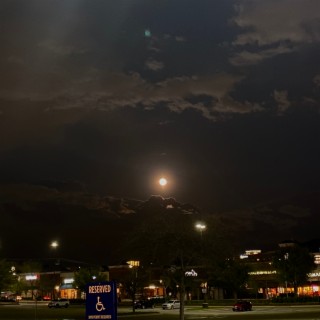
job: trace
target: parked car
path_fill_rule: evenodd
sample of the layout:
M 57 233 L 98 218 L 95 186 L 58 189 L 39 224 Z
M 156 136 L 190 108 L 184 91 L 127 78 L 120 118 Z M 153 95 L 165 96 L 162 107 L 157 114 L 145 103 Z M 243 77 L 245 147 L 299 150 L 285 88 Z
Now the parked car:
M 58 300 L 53 300 L 48 303 L 48 307 L 51 308 L 58 308 L 65 307 L 65 308 L 69 307 L 70 303 L 71 302 L 67 299 L 56 299 Z
M 239 300 L 241 301 L 237 301 L 234 305 L 232 309 L 234 311 L 252 311 L 252 303 L 248 301 L 244 300 Z
M 14 295 L 10 295 L 5 298 L 9 301 L 11 301 L 18 302 L 22 300 L 22 297 L 20 295 L 12 294 Z
M 135 301 L 134 305 L 135 309 L 139 309 L 154 308 L 154 304 L 155 305 L 153 301 L 149 299 L 145 300 L 141 300 Z
M 163 310 L 168 309 L 176 309 L 180 308 L 180 301 L 178 300 L 169 300 L 169 301 L 164 303 L 163 305 L 162 303 L 162 308 Z

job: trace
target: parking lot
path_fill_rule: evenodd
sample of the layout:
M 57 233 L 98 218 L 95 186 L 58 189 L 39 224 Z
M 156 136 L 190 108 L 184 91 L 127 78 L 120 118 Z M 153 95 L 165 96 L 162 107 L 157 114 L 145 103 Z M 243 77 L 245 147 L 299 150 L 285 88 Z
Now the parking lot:
M 226 306 L 209 306 L 209 308 L 204 308 L 197 306 L 189 306 L 185 308 L 185 320 L 198 319 L 216 319 L 218 318 L 227 320 L 232 319 L 250 319 L 254 320 L 258 319 L 271 320 L 281 319 L 286 320 L 296 319 L 303 320 L 309 319 L 320 320 L 320 305 L 301 305 L 297 306 L 254 306 L 252 311 L 242 312 L 233 312 L 232 307 Z M 65 319 L 74 320 L 85 319 L 85 305 L 72 305 L 67 308 L 59 308 L 49 309 L 46 302 L 39 302 L 37 303 L 22 303 L 18 305 L 0 305 L 0 319 L 5 320 L 14 319 L 19 320 L 23 319 L 46 320 L 52 319 L 61 320 Z M 163 319 L 170 320 L 179 319 L 179 309 L 169 310 L 163 310 L 160 306 L 153 309 L 142 309 L 136 310 L 134 314 L 131 307 L 120 307 L 118 310 L 118 318 L 123 320 L 130 319 L 141 320 Z

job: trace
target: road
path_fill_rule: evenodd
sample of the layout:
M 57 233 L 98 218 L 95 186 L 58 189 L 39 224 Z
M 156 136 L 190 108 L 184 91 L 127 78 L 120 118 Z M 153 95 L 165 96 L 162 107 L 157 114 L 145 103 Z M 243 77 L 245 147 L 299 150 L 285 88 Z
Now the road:
M 231 308 L 227 306 L 213 307 L 209 307 L 207 310 L 200 307 L 185 307 L 185 320 L 198 319 L 253 319 L 251 320 L 262 319 L 266 320 L 283 319 L 288 320 L 295 319 L 299 319 L 303 320 L 307 319 L 320 320 L 320 305 L 296 305 L 292 306 L 255 306 L 251 312 L 233 312 Z M 179 310 L 164 310 L 157 308 L 154 310 L 160 315 L 177 315 L 178 320 Z M 146 313 L 151 311 L 145 310 L 138 311 L 142 313 Z M 120 317 L 121 313 L 119 313 Z
M 297 306 L 255 306 L 251 312 L 233 312 L 230 307 L 209 307 L 207 310 L 200 307 L 185 307 L 185 320 L 205 320 L 209 319 L 240 320 L 245 319 L 260 320 L 275 320 L 279 319 L 286 320 L 291 320 L 295 319 L 300 320 L 320 320 L 320 305 L 301 305 Z M 0 305 L 0 320 L 23 320 L 27 319 L 44 320 L 54 319 L 59 320 L 67 319 L 72 320 L 85 320 L 85 306 L 71 306 L 66 309 L 49 309 L 46 304 L 37 303 L 37 305 L 33 304 L 7 305 Z M 118 320 L 125 320 L 175 320 L 179 320 L 179 310 L 162 310 L 161 308 L 138 310 L 133 314 L 131 308 L 120 307 L 118 310 Z

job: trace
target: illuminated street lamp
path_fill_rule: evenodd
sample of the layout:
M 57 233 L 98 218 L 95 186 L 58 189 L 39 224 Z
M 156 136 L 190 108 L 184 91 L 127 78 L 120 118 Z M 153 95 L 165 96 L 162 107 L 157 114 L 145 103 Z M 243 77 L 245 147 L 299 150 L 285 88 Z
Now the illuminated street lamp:
M 202 234 L 205 229 L 206 231 L 206 225 L 204 223 L 200 222 L 198 222 L 195 226 L 196 230 L 200 232 L 201 240 L 201 251 L 203 252 Z M 204 300 L 203 307 L 207 307 L 207 282 L 204 282 L 201 287 L 202 287 L 203 297 L 204 295 Z
M 138 273 L 138 268 L 140 265 L 140 261 L 136 260 L 129 260 L 131 261 L 127 261 L 127 263 L 129 266 L 129 268 L 132 268 L 134 272 L 133 278 L 132 281 L 132 311 L 135 312 L 135 299 L 137 283 Z
M 50 243 L 50 247 L 53 251 L 52 256 L 55 260 L 56 258 L 56 262 L 54 263 L 59 264 L 59 261 L 57 255 L 58 255 L 57 250 L 59 246 L 59 245 L 58 241 L 55 240 Z
M 50 247 L 54 249 L 58 249 L 57 248 L 59 245 L 58 241 L 53 241 L 50 243 Z
M 59 264 L 59 259 L 57 259 L 56 254 L 57 253 L 53 254 L 54 258 L 53 259 L 55 260 L 53 268 L 53 278 L 55 282 L 57 281 L 56 276 L 56 266 L 54 266 Z M 50 248 L 54 250 L 56 252 L 59 245 L 58 241 L 55 240 L 50 243 Z M 57 288 L 56 284 L 53 288 L 52 293 L 52 298 L 55 299 L 56 295 L 57 291 L 58 293 L 59 285 L 57 290 Z
M 59 246 L 59 245 L 58 241 L 55 240 L 50 243 L 50 247 L 53 251 L 54 253 L 52 255 L 53 258 L 56 259 L 57 259 L 56 264 L 58 264 L 59 263 L 57 255 L 58 255 L 57 250 Z
M 202 234 L 205 229 L 206 231 L 206 225 L 203 223 L 200 222 L 195 225 L 196 231 L 197 229 L 200 233 L 201 237 L 202 240 Z

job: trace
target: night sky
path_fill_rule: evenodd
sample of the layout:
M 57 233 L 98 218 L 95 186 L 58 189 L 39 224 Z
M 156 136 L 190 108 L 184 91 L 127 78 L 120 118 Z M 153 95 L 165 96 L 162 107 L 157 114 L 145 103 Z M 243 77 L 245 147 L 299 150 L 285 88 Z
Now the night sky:
M 179 202 L 192 204 L 204 212 L 213 213 L 246 208 L 268 202 L 319 191 L 320 179 L 320 4 L 319 0 L 128 0 L 83 1 L 79 0 L 57 1 L 45 0 L 11 1 L 1 0 L 0 5 L 0 182 L 2 191 L 17 186 L 41 186 L 45 188 L 62 183 L 81 185 L 89 194 L 145 200 L 154 194 L 175 198 Z M 157 182 L 162 175 L 168 179 L 168 185 L 162 189 Z M 0 234 L 3 248 L 8 240 Z M 0 202 L 4 203 L 8 200 L 3 195 Z

